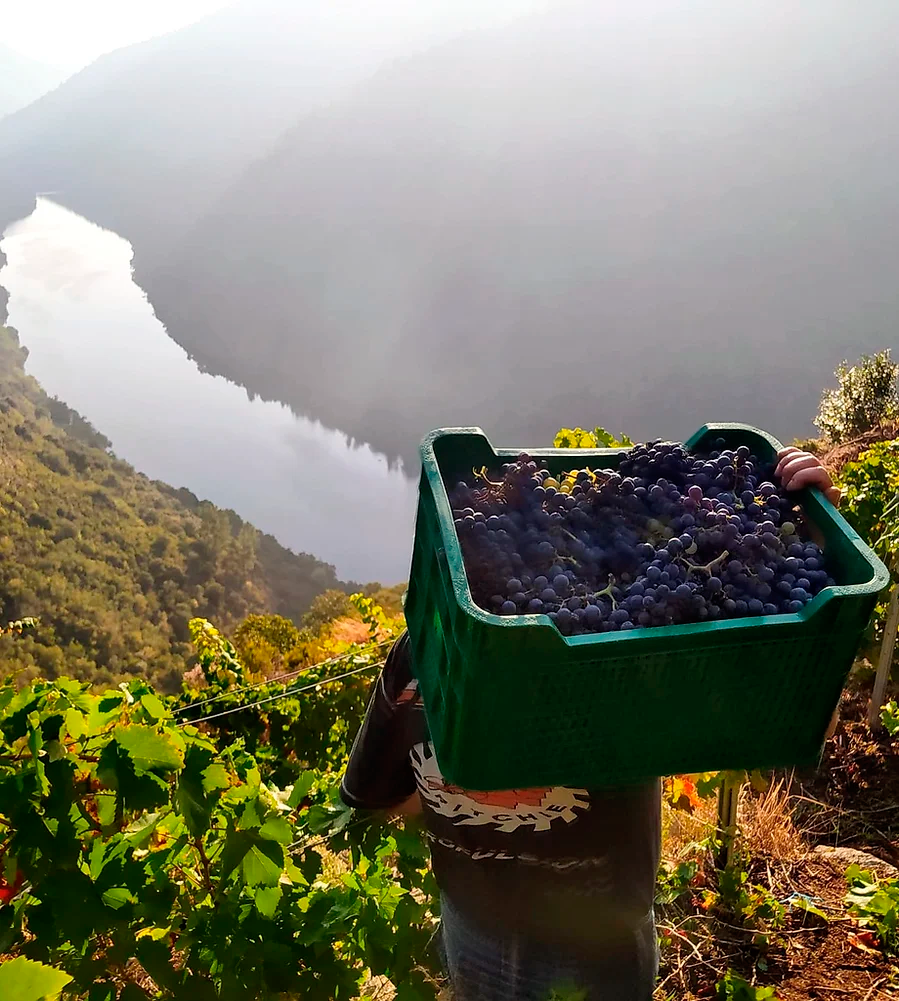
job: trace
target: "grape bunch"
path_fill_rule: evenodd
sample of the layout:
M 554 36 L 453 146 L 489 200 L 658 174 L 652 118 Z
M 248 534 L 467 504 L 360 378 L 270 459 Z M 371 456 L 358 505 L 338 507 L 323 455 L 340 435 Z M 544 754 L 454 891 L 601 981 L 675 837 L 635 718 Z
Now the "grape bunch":
M 803 533 L 800 512 L 775 481 L 773 465 L 760 461 L 745 445 L 729 450 L 721 438 L 707 455 L 690 454 L 682 444 L 654 441 L 620 452 L 617 469 L 573 469 L 556 479 L 545 466 L 524 452 L 492 477 L 485 468 L 449 492 L 473 600 L 484 609 L 503 615 L 547 614 L 563 634 L 569 635 L 798 612 L 823 588 L 834 584 L 826 569 L 822 550 Z

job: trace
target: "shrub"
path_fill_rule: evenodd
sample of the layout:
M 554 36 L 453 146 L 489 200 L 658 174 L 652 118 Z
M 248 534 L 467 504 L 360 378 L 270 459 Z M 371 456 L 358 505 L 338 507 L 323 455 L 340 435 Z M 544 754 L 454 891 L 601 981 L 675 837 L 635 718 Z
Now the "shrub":
M 844 361 L 835 372 L 838 382 L 838 388 L 825 390 L 814 423 L 831 442 L 840 443 L 862 434 L 899 415 L 899 390 L 897 386 L 899 364 L 893 362 L 888 349 L 871 356 L 864 356 L 852 368 Z

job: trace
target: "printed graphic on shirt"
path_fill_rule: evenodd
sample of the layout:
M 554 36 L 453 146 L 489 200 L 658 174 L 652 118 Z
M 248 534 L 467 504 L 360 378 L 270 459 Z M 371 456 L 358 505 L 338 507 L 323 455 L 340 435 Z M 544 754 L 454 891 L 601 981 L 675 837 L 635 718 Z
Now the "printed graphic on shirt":
M 420 703 L 421 699 L 418 690 L 418 682 L 414 678 L 402 691 L 396 700 L 396 705 L 402 705 L 416 700 Z
M 419 743 L 412 748 L 411 758 L 420 794 L 433 811 L 459 825 L 487 825 L 502 833 L 512 833 L 523 827 L 529 827 L 536 831 L 547 831 L 556 822 L 573 823 L 577 818 L 577 812 L 591 809 L 588 790 L 561 787 L 483 792 L 462 789 L 445 781 L 438 768 L 432 744 Z

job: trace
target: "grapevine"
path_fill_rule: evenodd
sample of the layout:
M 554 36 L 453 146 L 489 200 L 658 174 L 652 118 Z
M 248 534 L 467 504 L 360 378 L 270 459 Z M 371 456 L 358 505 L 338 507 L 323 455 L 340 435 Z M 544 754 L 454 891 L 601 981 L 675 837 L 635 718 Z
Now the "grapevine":
M 66 996 L 94 1001 L 207 998 L 265 999 L 283 992 L 320 1001 L 359 996 L 372 977 L 389 977 L 399 998 L 422 999 L 436 996 L 430 973 L 433 887 L 423 844 L 414 831 L 352 818 L 337 798 L 335 762 L 341 765 L 346 752 L 345 733 L 360 715 L 371 673 L 285 697 L 267 711 L 234 712 L 227 726 L 194 725 L 179 707 L 190 706 L 198 691 L 168 701 L 139 680 L 98 695 L 76 681 L 39 682 L 17 691 L 9 680 L 0 691 L 0 954 L 17 954 L 7 978 L 49 971 Z M 224 695 L 217 705 L 241 698 L 246 677 L 232 646 L 206 622 L 192 623 L 207 684 L 203 693 Z M 369 607 L 372 639 L 311 676 L 313 681 L 330 677 L 341 664 L 377 667 L 384 621 Z M 324 725 L 326 735 L 304 747 L 306 734 Z

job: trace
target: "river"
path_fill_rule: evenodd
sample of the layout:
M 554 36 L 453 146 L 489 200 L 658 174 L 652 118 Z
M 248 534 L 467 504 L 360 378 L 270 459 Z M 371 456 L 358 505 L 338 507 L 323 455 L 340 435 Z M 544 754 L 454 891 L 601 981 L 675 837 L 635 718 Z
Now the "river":
M 228 508 L 295 551 L 305 551 L 334 565 L 342 579 L 395 583 L 407 578 L 417 489 L 406 474 L 367 446 L 351 443 L 345 434 L 294 414 L 287 406 L 250 397 L 244 389 L 203 371 L 167 334 L 142 289 L 132 281 L 130 243 L 42 196 L 32 215 L 7 227 L 0 246 L 7 258 L 0 283 L 9 293 L 9 322 L 29 351 L 27 370 L 52 394 L 78 411 L 112 441 L 114 453 L 148 476 L 191 491 L 221 507 Z

